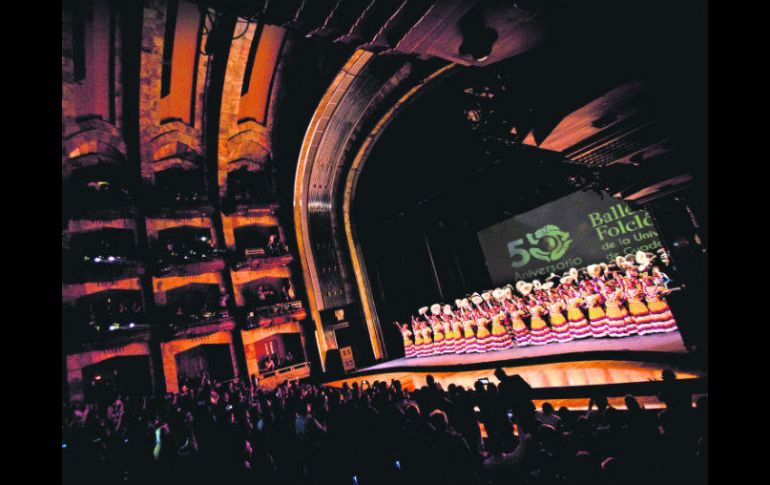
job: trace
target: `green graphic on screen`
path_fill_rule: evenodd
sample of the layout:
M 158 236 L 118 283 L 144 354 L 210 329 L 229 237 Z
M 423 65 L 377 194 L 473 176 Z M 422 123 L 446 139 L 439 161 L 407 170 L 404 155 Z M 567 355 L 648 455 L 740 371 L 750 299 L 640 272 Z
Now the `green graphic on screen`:
M 580 268 L 592 263 L 609 262 L 619 255 L 633 254 L 638 250 L 653 252 L 663 246 L 650 215 L 646 210 L 633 210 L 624 202 L 605 194 L 601 196 L 592 192 L 577 192 L 482 230 L 478 235 L 492 281 L 497 285 L 522 280 L 543 279 L 552 273 L 561 274 L 573 267 Z

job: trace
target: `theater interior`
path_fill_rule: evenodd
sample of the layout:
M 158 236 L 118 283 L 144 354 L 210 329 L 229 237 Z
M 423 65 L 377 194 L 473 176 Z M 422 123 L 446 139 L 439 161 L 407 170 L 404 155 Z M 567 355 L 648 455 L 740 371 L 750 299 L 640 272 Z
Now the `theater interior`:
M 270 390 L 286 382 L 337 382 L 351 369 L 359 370 L 405 357 L 401 334 L 392 322 L 406 321 L 423 305 L 452 300 L 494 286 L 477 233 L 483 229 L 578 191 L 608 196 L 650 213 L 674 264 L 667 271 L 681 289 L 669 297 L 690 363 L 703 372 L 708 346 L 707 276 L 708 196 L 706 13 L 689 2 L 571 0 L 145 0 L 65 0 L 62 5 L 62 402 L 96 399 L 112 385 L 139 393 L 176 393 L 202 373 L 221 381 L 241 380 Z

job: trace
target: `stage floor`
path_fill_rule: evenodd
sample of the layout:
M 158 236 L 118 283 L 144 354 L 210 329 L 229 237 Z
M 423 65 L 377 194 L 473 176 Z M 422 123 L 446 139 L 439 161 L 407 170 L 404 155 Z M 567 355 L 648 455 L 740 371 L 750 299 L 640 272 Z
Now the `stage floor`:
M 614 339 L 594 339 L 536 347 L 517 348 L 483 354 L 449 355 L 393 360 L 360 370 L 346 378 L 332 381 L 326 384 L 335 387 L 340 387 L 343 383 L 399 380 L 406 389 L 425 386 L 425 378 L 430 374 L 446 389 L 450 382 L 470 389 L 479 378 L 486 377 L 493 383 L 498 382 L 493 373 L 496 367 L 501 367 L 509 374 L 519 374 L 534 388 L 565 388 L 577 386 L 640 383 L 661 379 L 662 369 L 669 368 L 675 371 L 679 379 L 694 379 L 707 377 L 706 373 L 690 369 L 685 365 L 680 365 L 678 357 L 688 357 L 678 331 L 666 334 L 661 334 Z M 551 403 L 559 403 L 580 409 L 585 400 L 560 400 L 552 399 Z M 622 405 L 622 397 L 612 403 Z
M 590 338 L 563 343 L 556 343 L 540 346 L 515 347 L 507 350 L 483 353 L 461 354 L 447 354 L 434 356 L 411 358 L 400 358 L 385 362 L 360 370 L 360 372 L 379 371 L 397 368 L 414 367 L 460 366 L 464 365 L 507 361 L 547 356 L 553 356 L 553 360 L 564 360 L 570 358 L 569 354 L 588 352 L 624 352 L 628 351 L 641 352 L 652 352 L 685 353 L 686 349 L 678 331 L 669 333 L 619 338 L 606 338 L 598 339 Z

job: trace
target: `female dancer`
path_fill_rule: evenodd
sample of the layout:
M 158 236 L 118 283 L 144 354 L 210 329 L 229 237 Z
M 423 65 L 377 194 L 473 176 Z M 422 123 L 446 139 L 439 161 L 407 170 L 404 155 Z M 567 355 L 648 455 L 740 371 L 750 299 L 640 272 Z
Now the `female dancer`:
M 441 313 L 442 309 L 440 304 L 435 304 L 431 306 L 430 326 L 433 337 L 433 355 L 440 355 L 445 353 L 445 338 L 443 332 L 443 327 L 438 317 Z
M 543 303 L 540 302 L 537 298 L 530 295 L 529 308 L 529 312 L 531 316 L 530 321 L 530 338 L 533 345 L 544 345 L 556 341 L 555 337 L 543 318 L 540 316 L 547 313 Z
M 427 323 L 423 322 L 421 328 L 422 337 L 423 341 L 423 356 L 429 356 L 436 355 L 432 337 L 432 329 Z
M 583 287 L 583 293 L 588 311 L 588 317 L 592 335 L 595 339 L 607 336 L 607 318 L 604 310 L 601 305 L 601 296 L 590 281 L 585 281 L 581 283 Z
M 460 318 L 456 317 L 451 323 L 453 336 L 455 340 L 454 350 L 456 354 L 462 354 L 466 352 L 467 343 L 463 332 L 464 328 L 463 326 L 463 322 Z
M 396 326 L 402 334 L 404 346 L 405 356 L 407 358 L 411 358 L 415 356 L 415 351 L 414 344 L 411 338 L 412 332 L 406 323 L 400 325 L 398 322 L 394 322 Z
M 650 312 L 643 300 L 644 295 L 642 283 L 638 278 L 630 278 L 626 277 L 622 279 L 625 289 L 626 297 L 628 304 L 629 314 L 629 321 L 627 323 L 627 328 L 630 334 L 636 334 L 643 335 L 650 332 L 652 328 Z
M 453 315 L 450 304 L 443 307 L 443 312 L 441 316 L 444 341 L 444 353 L 455 353 L 455 345 L 456 339 L 452 329 L 451 323 Z
M 628 336 L 626 329 L 626 315 L 624 311 L 622 298 L 624 292 L 616 280 L 608 280 L 605 284 L 603 293 L 606 303 L 607 335 L 611 337 L 623 337 Z
M 511 337 L 503 323 L 506 317 L 506 316 L 501 305 L 498 309 L 496 306 L 497 313 L 492 318 L 492 329 L 493 345 L 495 350 L 504 350 L 512 347 L 513 343 Z M 501 302 L 504 297 L 503 289 L 494 289 L 493 296 L 497 302 Z
M 587 338 L 592 336 L 591 329 L 589 323 L 580 307 L 584 302 L 581 293 L 571 285 L 571 276 L 568 287 L 569 289 L 565 291 L 565 298 L 567 306 L 567 315 L 571 336 L 575 339 Z
M 514 308 L 511 312 L 513 336 L 518 347 L 524 347 L 532 344 L 531 336 L 528 328 L 523 319 L 524 316 L 528 314 L 523 300 L 517 298 L 517 300 L 514 304 Z
M 416 319 L 417 318 L 412 317 L 412 329 L 414 337 L 414 350 L 413 357 L 420 357 L 424 356 L 425 348 L 421 328 L 421 322 Z
M 550 324 L 556 341 L 560 343 L 568 342 L 573 340 L 570 329 L 570 326 L 566 318 L 564 317 L 563 312 L 566 306 L 556 288 L 551 288 L 547 301 Z
M 475 322 L 477 327 L 476 332 L 476 343 L 478 352 L 486 352 L 494 350 L 494 344 L 492 336 L 487 326 L 489 323 L 489 319 L 483 305 L 485 299 L 478 295 L 473 295 L 471 301 L 476 305 L 475 314 Z
M 462 322 L 464 338 L 465 341 L 464 350 L 465 353 L 478 353 L 479 351 L 476 339 L 476 335 L 473 329 L 474 322 L 471 318 L 467 318 Z
M 432 319 L 431 324 L 431 330 L 433 337 L 433 355 L 440 355 L 446 353 L 446 339 L 443 331 L 443 327 L 442 323 L 437 319 Z
M 676 322 L 668 305 L 663 296 L 671 291 L 666 290 L 661 286 L 650 276 L 646 276 L 643 280 L 645 298 L 651 315 L 652 333 L 670 332 L 678 329 Z
M 487 352 L 495 350 L 493 338 L 487 326 L 489 325 L 490 321 L 486 316 L 481 316 L 475 320 L 476 326 L 476 333 L 477 351 L 481 353 Z

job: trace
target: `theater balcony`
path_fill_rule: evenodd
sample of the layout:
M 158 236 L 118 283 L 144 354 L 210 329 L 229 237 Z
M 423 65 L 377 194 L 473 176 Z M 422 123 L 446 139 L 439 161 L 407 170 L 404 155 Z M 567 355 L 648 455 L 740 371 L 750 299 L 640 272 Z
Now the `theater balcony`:
M 211 213 L 212 205 L 208 196 L 204 171 L 197 163 L 186 161 L 155 173 L 154 185 L 146 189 L 145 204 L 149 216 L 172 217 L 185 214 Z
M 69 354 L 116 347 L 136 342 L 146 342 L 150 339 L 151 327 L 145 313 L 141 292 L 137 290 L 112 289 L 84 295 L 76 299 L 62 302 L 62 334 L 65 351 Z
M 276 208 L 278 205 L 277 201 L 278 197 L 273 175 L 269 169 L 244 162 L 240 167 L 227 173 L 227 179 L 226 192 L 222 201 L 222 207 L 225 214 L 236 212 L 242 213 L 253 208 Z
M 233 228 L 234 243 L 230 248 L 231 259 L 233 268 L 237 270 L 248 268 L 252 269 L 278 267 L 288 265 L 291 261 L 291 256 L 281 237 L 279 226 L 262 226 L 254 224 Z
M 188 225 L 178 225 L 173 227 L 159 230 L 151 245 L 151 250 L 153 254 L 153 274 L 157 276 L 192 275 L 220 271 L 224 269 L 223 256 L 225 252 L 217 248 L 212 233 L 211 227 L 203 227 Z
M 128 218 L 108 221 L 95 221 L 85 220 L 69 221 L 67 230 L 63 236 L 62 259 L 63 283 L 82 283 L 88 281 L 112 281 L 139 276 L 145 271 L 138 258 L 136 233 L 134 221 Z
M 282 382 L 296 380 L 310 376 L 310 367 L 304 352 L 301 334 L 296 332 L 284 332 L 275 334 L 245 345 L 246 347 L 247 361 L 257 373 L 260 387 L 271 389 Z M 256 363 L 256 369 L 254 369 L 254 363 Z
M 267 306 L 263 306 L 251 307 L 246 309 L 246 328 L 250 329 L 255 328 L 270 328 L 279 326 L 285 323 L 302 320 L 308 315 L 302 305 L 301 301 L 295 300 L 293 301 L 282 302 Z
M 306 312 L 296 295 L 290 278 L 291 274 L 288 267 L 270 269 L 231 271 L 231 277 L 236 307 L 245 329 L 262 328 L 271 328 L 290 322 L 302 321 L 306 316 Z
M 129 181 L 133 179 L 127 165 L 102 162 L 94 164 L 76 168 L 64 176 L 62 182 L 62 198 L 67 201 L 62 215 L 67 219 L 88 218 L 108 219 L 132 216 L 135 215 L 133 189 Z
M 230 317 L 226 305 L 226 295 L 217 283 L 191 283 L 170 290 L 165 293 L 166 304 L 158 307 L 157 311 L 158 320 L 164 323 L 164 327 L 161 333 L 164 338 L 185 338 L 200 335 L 204 335 L 223 330 L 231 330 L 235 328 L 234 322 Z

